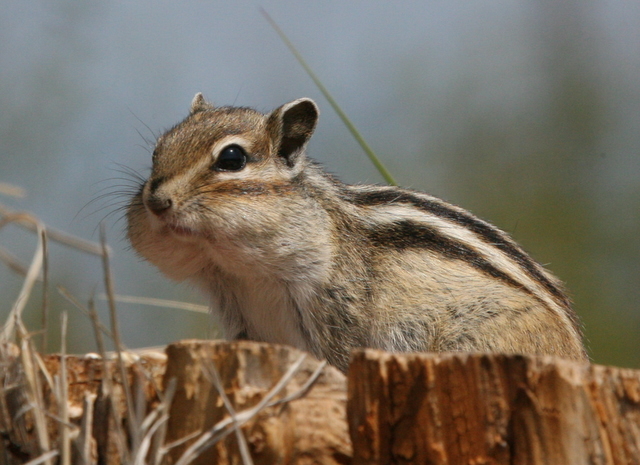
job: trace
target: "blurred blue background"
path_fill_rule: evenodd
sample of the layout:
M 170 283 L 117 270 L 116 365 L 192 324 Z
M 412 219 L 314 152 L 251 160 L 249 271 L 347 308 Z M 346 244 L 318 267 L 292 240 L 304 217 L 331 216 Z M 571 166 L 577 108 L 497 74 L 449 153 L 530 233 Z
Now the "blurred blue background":
M 383 182 L 322 96 L 259 12 L 262 6 L 286 32 L 402 186 L 420 189 L 462 206 L 511 233 L 524 248 L 566 282 L 584 324 L 592 358 L 599 363 L 640 368 L 640 12 L 639 2 L 529 1 L 412 1 L 384 2 L 184 1 L 86 2 L 58 0 L 21 2 L 8 0 L 0 17 L 0 181 L 24 187 L 28 196 L 18 199 L 0 195 L 0 204 L 34 213 L 50 226 L 97 241 L 96 226 L 105 217 L 117 293 L 205 303 L 188 285 L 171 283 L 127 248 L 119 206 L 131 181 L 123 180 L 120 164 L 146 174 L 150 165 L 150 142 L 154 137 L 184 117 L 194 93 L 201 91 L 214 103 L 252 106 L 264 112 L 304 95 L 315 99 L 322 109 L 321 120 L 309 153 L 347 182 Z M 216 335 L 207 315 L 121 303 L 119 311 L 124 341 L 130 347 L 164 344 L 175 339 Z M 58 245 L 51 245 L 52 285 L 63 285 L 82 301 L 103 291 L 100 260 Z M 52 289 L 49 350 L 58 350 L 57 312 L 65 308 L 70 314 L 69 351 L 82 352 L 96 350 L 90 322 Z M 13 225 L 0 231 L 0 245 L 28 264 L 36 239 Z M 9 312 L 23 279 L 0 263 L 0 320 Z M 39 328 L 41 288 L 37 288 L 24 315 L 32 329 Z M 108 318 L 102 301 L 99 315 Z

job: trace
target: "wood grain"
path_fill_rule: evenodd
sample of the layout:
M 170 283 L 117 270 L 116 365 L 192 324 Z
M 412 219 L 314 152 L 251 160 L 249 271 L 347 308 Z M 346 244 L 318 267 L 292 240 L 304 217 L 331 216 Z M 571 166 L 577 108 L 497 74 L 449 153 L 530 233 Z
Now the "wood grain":
M 491 354 L 415 354 L 395 355 L 373 350 L 365 350 L 355 354 L 349 371 L 348 416 L 354 451 L 354 464 L 537 464 L 640 464 L 640 371 L 589 365 L 554 358 Z

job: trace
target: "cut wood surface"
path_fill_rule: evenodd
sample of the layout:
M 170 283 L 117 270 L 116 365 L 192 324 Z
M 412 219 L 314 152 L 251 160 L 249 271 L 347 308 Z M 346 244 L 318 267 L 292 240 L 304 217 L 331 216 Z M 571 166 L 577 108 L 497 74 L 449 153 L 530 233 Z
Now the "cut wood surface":
M 529 464 L 533 465 L 640 464 L 640 371 L 583 364 L 553 358 L 479 354 L 420 354 L 396 355 L 366 349 L 354 355 L 349 374 L 348 415 L 354 450 L 354 464 Z

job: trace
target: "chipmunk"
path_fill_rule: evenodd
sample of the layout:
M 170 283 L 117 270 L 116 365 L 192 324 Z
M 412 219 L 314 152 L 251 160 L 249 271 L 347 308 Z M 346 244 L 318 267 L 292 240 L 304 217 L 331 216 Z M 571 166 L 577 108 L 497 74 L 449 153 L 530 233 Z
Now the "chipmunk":
M 351 349 L 367 347 L 399 352 L 424 351 L 479 351 L 554 355 L 586 361 L 578 320 L 559 281 L 526 254 L 507 234 L 463 209 L 426 194 L 398 187 L 343 184 L 306 155 L 306 147 L 320 117 L 317 105 L 307 97 L 287 103 L 266 115 L 249 108 L 215 107 L 197 93 L 184 120 L 158 138 L 153 155 L 152 173 L 130 202 L 127 213 L 129 239 L 135 250 L 173 280 L 190 280 L 207 293 L 227 338 L 288 344 L 311 353 L 346 372 Z

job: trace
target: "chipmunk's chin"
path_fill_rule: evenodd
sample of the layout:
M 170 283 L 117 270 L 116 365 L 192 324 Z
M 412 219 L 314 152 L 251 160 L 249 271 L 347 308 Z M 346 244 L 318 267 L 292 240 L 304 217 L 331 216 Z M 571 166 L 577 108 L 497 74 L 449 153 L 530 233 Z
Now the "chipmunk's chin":
M 203 237 L 203 235 L 195 229 L 190 227 L 178 224 L 167 224 L 166 227 L 169 232 L 173 235 L 179 238 L 186 238 L 184 239 L 199 237 Z

